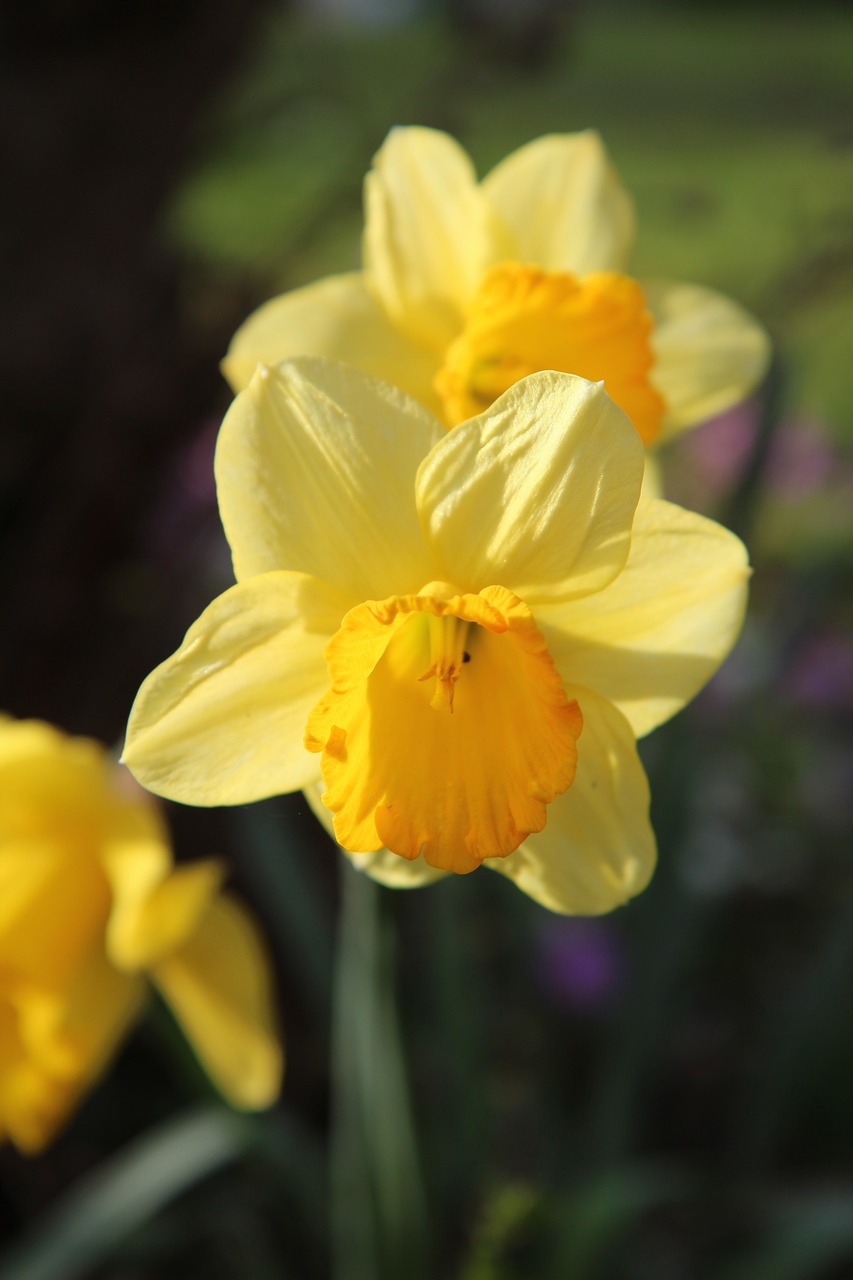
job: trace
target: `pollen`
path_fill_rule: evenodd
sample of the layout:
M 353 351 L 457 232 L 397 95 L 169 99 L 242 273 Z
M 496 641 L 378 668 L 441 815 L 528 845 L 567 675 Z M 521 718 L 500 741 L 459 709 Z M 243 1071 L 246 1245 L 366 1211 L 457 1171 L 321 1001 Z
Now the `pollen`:
M 539 370 L 557 370 L 604 382 L 606 392 L 628 415 L 645 444 L 658 436 L 665 403 L 650 381 L 654 360 L 650 338 L 653 323 L 639 283 L 617 272 L 596 272 L 579 278 L 568 272 L 547 272 L 535 266 L 511 262 L 495 266 L 486 275 L 469 309 L 465 327 L 446 351 L 443 365 L 433 383 L 442 403 L 446 422 L 451 426 L 481 412 L 518 380 Z

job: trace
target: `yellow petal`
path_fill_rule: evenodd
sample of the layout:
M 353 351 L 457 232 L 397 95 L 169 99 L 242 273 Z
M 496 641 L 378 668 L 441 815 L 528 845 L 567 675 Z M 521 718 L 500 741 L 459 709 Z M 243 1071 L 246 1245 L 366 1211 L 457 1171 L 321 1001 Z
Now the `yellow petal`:
M 545 823 L 548 804 L 572 782 L 582 718 L 576 704 L 569 702 L 528 608 L 510 592 L 497 586 L 474 595 L 442 598 L 435 583 L 418 595 L 362 605 L 350 612 L 326 652 L 333 687 L 308 717 L 305 743 L 320 753 L 327 790 L 322 800 L 335 815 L 334 828 L 339 844 L 356 853 L 385 847 L 407 859 L 422 856 L 431 866 L 458 872 L 472 871 L 487 857 L 504 856 Z
M 116 969 L 105 952 L 101 937 L 92 948 L 76 973 L 66 995 L 58 1030 L 72 1048 L 81 1082 L 87 1086 L 99 1076 L 141 1008 L 145 993 L 145 984 L 139 976 L 125 974 Z
M 443 879 L 447 873 L 426 863 L 422 856 L 412 860 L 401 857 L 383 848 L 371 852 L 355 853 L 341 849 L 355 866 L 378 882 L 392 888 L 401 889 L 421 887 Z M 314 786 L 305 788 L 304 795 L 311 809 L 331 837 L 335 839 L 333 816 L 323 803 L 321 797 L 325 789 L 324 782 L 318 781 Z
M 29 1052 L 22 1040 L 18 1009 L 5 998 L 0 998 L 0 1141 L 8 1138 L 25 1154 L 35 1154 L 48 1144 L 70 1112 L 75 1100 L 76 1088 L 73 1076 L 59 1075 L 44 1067 L 40 1061 Z
M 542 601 L 567 600 L 599 590 L 615 577 L 627 558 L 631 524 L 642 482 L 644 450 L 626 415 L 608 397 L 601 386 L 569 374 L 544 371 L 515 384 L 484 413 L 448 432 L 424 461 L 417 478 L 417 498 L 424 528 L 438 561 L 437 575 L 470 592 L 499 581 L 532 606 Z
M 339 597 L 324 584 L 298 573 L 264 574 L 236 585 L 213 602 L 189 631 L 180 649 L 148 677 L 137 695 L 128 724 L 124 761 L 139 781 L 153 792 L 194 805 L 238 804 L 300 788 L 317 777 L 316 764 L 301 745 L 306 714 L 328 684 L 322 649 L 341 619 Z
M 456 141 L 444 133 L 424 128 L 393 128 L 377 155 L 365 182 L 365 225 L 363 255 L 368 286 L 379 300 L 393 323 L 422 346 L 439 351 L 462 323 L 462 310 L 493 250 L 489 210 L 480 193 L 470 158 Z
M 738 304 L 720 294 L 696 285 L 653 282 L 644 284 L 648 306 L 655 320 L 651 343 L 657 359 L 651 378 L 668 403 L 661 440 L 722 411 L 747 396 L 764 376 L 770 360 L 770 341 L 764 329 Z
M 247 912 L 234 900 L 225 895 L 214 901 L 183 948 L 161 961 L 151 974 L 212 1079 L 232 1105 L 249 1110 L 270 1106 L 278 1095 L 283 1067 L 283 1056 L 274 1008 L 270 965 L 261 937 Z
M 446 432 L 427 410 L 400 391 L 351 367 L 328 361 L 301 358 L 258 373 L 247 390 L 236 397 L 220 432 L 215 465 L 220 511 L 232 552 L 237 580 L 278 569 L 293 569 L 320 578 L 341 590 L 350 606 L 363 599 L 382 598 L 394 590 L 406 590 L 430 578 L 413 498 L 416 469 L 432 443 Z
M 145 990 L 141 979 L 120 974 L 108 961 L 99 938 L 64 989 L 51 992 L 20 986 L 0 1002 L 0 1123 L 22 1150 L 33 1152 L 45 1146 L 68 1118 L 87 1089 L 100 1076 L 139 1011 Z
M 362 274 L 352 273 L 328 278 L 272 299 L 252 314 L 236 333 L 221 367 L 236 393 L 248 386 L 259 362 L 269 366 L 296 355 L 319 355 L 341 360 L 397 385 L 438 414 L 439 404 L 432 387 L 437 357 L 409 339 L 391 323 L 381 306 L 366 289 Z
M 30 982 L 53 985 L 72 971 L 103 926 L 109 903 L 108 886 L 97 859 L 108 800 L 104 749 L 86 739 L 73 739 L 39 722 L 9 722 L 0 728 L 0 939 L 4 970 Z
M 31 842 L 4 847 L 0 859 L 0 891 L 10 885 L 16 913 L 7 919 L 0 938 L 3 966 L 9 971 L 37 983 L 56 984 L 76 969 L 92 942 L 102 931 L 109 907 L 109 891 L 106 879 L 95 857 L 71 832 L 69 840 L 43 844 Z
M 617 705 L 640 737 L 674 714 L 697 693 L 723 661 L 738 637 L 745 609 L 749 571 L 745 547 L 737 537 L 714 522 L 664 501 L 649 499 L 638 506 L 629 558 L 624 570 L 604 591 L 580 601 L 537 610 L 537 618 L 564 679 L 593 688 Z
M 625 264 L 634 234 L 633 204 L 612 167 L 597 132 L 590 130 L 576 134 L 548 135 L 527 144 L 503 160 L 482 182 L 483 194 L 514 236 L 515 243 L 509 256 L 554 271 L 569 271 L 578 274 L 601 270 L 620 270 Z
M 654 451 L 648 450 L 646 454 L 645 467 L 641 495 L 641 500 L 663 498 L 664 494 L 663 476 L 659 460 Z
M 102 816 L 107 788 L 106 751 L 98 742 L 84 738 L 73 738 L 41 721 L 7 719 L 0 726 L 0 838 L 56 835 L 57 831 L 98 821 Z
M 150 966 L 181 946 L 194 931 L 221 886 L 225 872 L 223 863 L 211 859 L 176 868 L 166 879 L 148 884 L 130 859 L 120 860 L 116 879 L 119 884 L 107 931 L 107 949 L 111 961 L 122 970 L 135 970 Z
M 655 865 L 656 853 L 655 839 L 648 817 L 649 789 L 629 726 L 617 710 L 587 688 L 568 685 L 567 694 L 578 699 L 584 711 L 584 730 L 578 745 L 578 766 L 573 786 L 550 806 L 547 826 L 507 859 L 490 861 L 487 865 L 512 879 L 522 891 L 550 910 L 564 914 L 587 915 L 605 913 L 639 893 L 647 885 Z

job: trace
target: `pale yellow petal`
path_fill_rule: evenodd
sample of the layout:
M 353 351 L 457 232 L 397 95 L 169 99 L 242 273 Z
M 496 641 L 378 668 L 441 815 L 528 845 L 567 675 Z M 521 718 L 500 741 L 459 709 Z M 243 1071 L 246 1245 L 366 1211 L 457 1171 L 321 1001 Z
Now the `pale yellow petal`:
M 697 693 L 724 660 L 739 634 L 745 609 L 749 572 L 746 549 L 736 536 L 712 521 L 661 500 L 644 500 L 638 507 L 629 559 L 622 573 L 603 592 L 574 603 L 537 609 L 537 619 L 556 663 L 566 679 L 590 686 L 617 705 L 640 737 L 670 717 Z
M 417 497 L 425 534 L 440 565 L 436 575 L 466 592 L 496 584 L 507 587 L 529 604 L 575 598 L 600 589 L 615 577 L 627 558 L 631 524 L 643 477 L 643 446 L 629 420 L 598 385 L 569 374 L 546 372 L 532 375 L 511 387 L 489 410 L 450 431 L 431 452 L 418 473 Z
M 272 1104 L 279 1092 L 283 1067 L 283 1053 L 275 1013 L 270 962 L 260 934 L 246 910 L 227 895 L 215 900 L 184 947 L 155 965 L 152 976 L 212 1079 L 232 1105 L 246 1109 L 262 1109 Z
M 406 859 L 383 848 L 372 852 L 354 853 L 340 849 L 356 867 L 378 882 L 395 889 L 417 888 L 433 883 L 443 878 L 448 873 L 428 865 L 422 856 L 412 860 Z M 322 802 L 321 797 L 325 790 L 325 784 L 320 779 L 314 786 L 305 788 L 304 794 L 310 808 L 334 841 L 333 816 Z
M 365 180 L 365 225 L 363 255 L 368 286 L 380 301 L 392 322 L 422 345 L 440 352 L 461 325 L 463 310 L 493 252 L 488 206 L 480 194 L 471 160 L 462 147 L 448 135 L 425 127 L 394 128 L 380 149 Z
M 652 380 L 668 403 L 660 441 L 737 403 L 755 388 L 767 371 L 771 350 L 767 332 L 737 303 L 716 292 L 696 285 L 644 282 L 647 303 L 655 322 L 651 341 L 657 362 L 652 371 Z
M 402 388 L 438 415 L 440 405 L 431 384 L 438 365 L 436 354 L 418 345 L 396 328 L 366 287 L 360 272 L 330 277 L 272 299 L 255 311 L 235 334 L 221 368 L 236 392 L 247 387 L 259 363 L 271 365 L 296 355 L 318 355 L 344 361 Z
M 503 160 L 483 181 L 482 193 L 514 235 L 513 258 L 553 271 L 570 271 L 579 275 L 598 270 L 619 270 L 624 266 L 633 240 L 634 218 L 632 202 L 612 166 L 597 132 L 590 130 L 576 134 L 546 135 L 524 146 Z
M 224 865 L 218 860 L 209 859 L 176 868 L 167 878 L 153 884 L 140 883 L 131 867 L 123 866 L 119 874 L 123 892 L 117 892 L 107 931 L 107 950 L 112 963 L 125 972 L 148 967 L 181 946 L 194 931 L 221 886 L 225 873 Z
M 351 605 L 367 598 L 384 598 L 391 591 L 412 589 L 412 582 L 430 579 L 413 496 L 416 469 L 433 442 L 446 432 L 427 410 L 400 391 L 355 369 L 329 361 L 302 358 L 256 374 L 249 389 L 236 398 L 224 422 L 217 447 L 215 466 L 220 512 L 231 548 L 237 580 L 276 569 L 292 569 L 313 575 L 339 588 Z
M 521 848 L 507 858 L 491 860 L 486 865 L 512 879 L 520 889 L 549 910 L 570 915 L 589 915 L 607 912 L 641 892 L 650 879 L 656 860 L 655 838 L 648 818 L 649 789 L 630 728 L 616 708 L 583 686 L 566 685 L 567 696 L 578 699 L 585 723 L 578 745 L 578 767 L 573 785 L 549 807 L 548 823 L 543 831 L 529 838 Z
M 641 501 L 648 499 L 664 498 L 664 487 L 662 470 L 659 459 L 652 450 L 648 450 L 646 455 L 645 466 L 641 495 Z
M 123 760 L 139 781 L 151 791 L 185 803 L 200 805 L 238 804 L 300 788 L 318 776 L 318 766 L 301 743 L 305 718 L 328 684 L 323 648 L 342 617 L 337 594 L 320 582 L 298 573 L 265 574 L 236 585 L 213 602 L 189 631 L 181 647 L 144 681 L 131 711 Z

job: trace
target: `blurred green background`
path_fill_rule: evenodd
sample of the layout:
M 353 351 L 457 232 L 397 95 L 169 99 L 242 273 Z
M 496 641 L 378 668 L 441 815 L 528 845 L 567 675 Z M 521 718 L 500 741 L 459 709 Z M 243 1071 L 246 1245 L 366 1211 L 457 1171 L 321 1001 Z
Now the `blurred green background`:
M 385 892 L 346 869 L 298 797 L 219 814 L 169 807 L 178 857 L 226 854 L 237 886 L 265 923 L 278 966 L 290 1066 L 280 1107 L 264 1118 L 233 1117 L 216 1101 L 162 1008 L 153 1012 L 53 1149 L 34 1161 L 0 1150 L 3 1280 L 168 1280 L 172 1278 L 336 1280 L 841 1280 L 853 1274 L 853 739 L 853 18 L 845 5 L 465 3 L 293 5 L 225 0 L 139 6 L 57 0 L 4 15 L 0 120 L 8 162 L 0 531 L 7 604 L 0 634 L 0 708 L 118 742 L 136 687 L 231 576 L 210 474 L 216 429 L 230 398 L 216 365 L 240 320 L 272 293 L 359 264 L 362 175 L 392 124 L 430 124 L 457 135 L 483 171 L 538 133 L 598 127 L 638 208 L 635 274 L 692 280 L 725 290 L 768 324 L 778 359 L 756 399 L 686 436 L 666 456 L 669 495 L 727 522 L 747 539 L 755 569 L 749 621 L 737 652 L 697 703 L 644 744 L 661 865 L 646 894 L 612 916 L 592 921 L 555 919 L 487 871 L 408 895 Z

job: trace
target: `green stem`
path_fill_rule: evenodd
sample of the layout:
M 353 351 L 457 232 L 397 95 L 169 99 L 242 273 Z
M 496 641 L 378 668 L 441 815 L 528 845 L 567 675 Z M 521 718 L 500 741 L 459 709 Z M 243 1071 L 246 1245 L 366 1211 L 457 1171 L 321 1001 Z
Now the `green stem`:
M 333 999 L 332 1074 L 331 1203 L 333 1280 L 414 1280 L 427 1273 L 424 1199 L 394 986 L 394 937 L 388 893 L 342 858 L 341 909 Z

